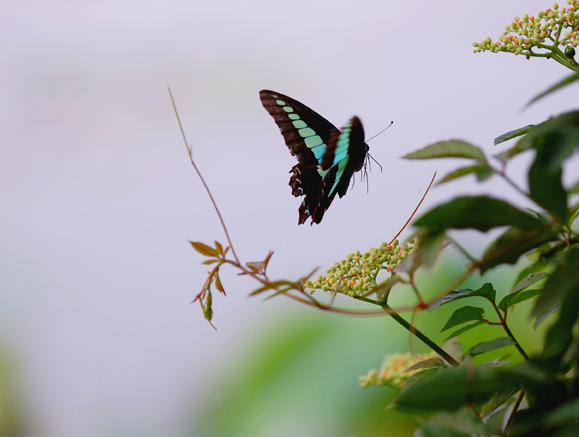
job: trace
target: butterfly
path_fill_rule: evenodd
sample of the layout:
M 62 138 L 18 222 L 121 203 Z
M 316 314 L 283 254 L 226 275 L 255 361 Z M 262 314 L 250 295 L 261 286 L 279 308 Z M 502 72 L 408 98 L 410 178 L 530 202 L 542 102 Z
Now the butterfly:
M 365 142 L 363 126 L 359 118 L 355 116 L 339 130 L 329 121 L 305 105 L 283 94 L 269 90 L 260 90 L 261 103 L 277 124 L 292 155 L 299 161 L 290 171 L 291 175 L 289 184 L 295 197 L 305 196 L 299 208 L 299 217 L 298 224 L 302 224 L 311 217 L 311 224 L 315 223 L 319 224 L 336 195 L 342 197 L 346 194 L 352 175 L 366 167 L 369 147 Z

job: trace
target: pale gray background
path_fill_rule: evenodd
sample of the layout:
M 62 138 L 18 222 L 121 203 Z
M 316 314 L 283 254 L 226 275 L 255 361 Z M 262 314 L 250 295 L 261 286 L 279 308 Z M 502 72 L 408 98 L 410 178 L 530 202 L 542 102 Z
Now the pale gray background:
M 217 333 L 203 319 L 198 306 L 187 305 L 203 282 L 206 268 L 186 240 L 225 240 L 209 201 L 188 161 L 166 88 L 172 88 L 197 161 L 220 206 L 240 255 L 247 261 L 260 259 L 274 249 L 271 276 L 295 278 L 318 265 L 324 266 L 356 249 L 364 250 L 392 237 L 411 213 L 436 169 L 443 173 L 457 162 L 409 162 L 398 157 L 436 141 L 452 138 L 468 139 L 493 154 L 492 138 L 506 131 L 542 120 L 575 105 L 578 90 L 572 88 L 521 111 L 531 96 L 569 73 L 555 62 L 500 54 L 472 54 L 472 42 L 490 36 L 495 40 L 514 16 L 549 8 L 549 1 L 327 1 L 154 1 L 44 2 L 8 0 L 0 4 L 0 106 L 1 116 L 0 205 L 0 343 L 18 364 L 31 429 L 42 436 L 102 436 L 110 429 L 178 436 L 184 432 L 213 372 L 219 372 L 229 352 L 282 309 L 297 305 L 281 298 L 266 302 L 246 297 L 254 284 L 233 275 L 223 275 L 230 296 L 215 299 Z M 335 201 L 320 226 L 297 226 L 299 200 L 292 197 L 287 182 L 293 161 L 273 120 L 260 105 L 258 91 L 266 87 L 299 99 L 339 126 L 354 114 L 361 117 L 369 137 L 394 120 L 393 128 L 370 143 L 372 155 L 383 165 L 385 172 L 371 171 L 369 195 L 360 182 L 345 198 Z M 424 208 L 460 193 L 491 191 L 505 185 L 492 182 L 480 187 L 460 182 L 436 189 L 429 195 Z

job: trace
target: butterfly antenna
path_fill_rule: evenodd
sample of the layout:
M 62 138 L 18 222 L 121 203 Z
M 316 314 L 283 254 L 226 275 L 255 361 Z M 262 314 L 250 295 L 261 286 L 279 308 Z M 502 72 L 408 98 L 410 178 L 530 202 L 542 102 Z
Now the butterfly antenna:
M 368 142 L 373 139 L 375 138 L 387 130 L 393 123 L 393 121 L 391 121 L 391 123 L 385 128 L 377 134 L 371 137 L 370 139 L 366 140 L 366 142 Z

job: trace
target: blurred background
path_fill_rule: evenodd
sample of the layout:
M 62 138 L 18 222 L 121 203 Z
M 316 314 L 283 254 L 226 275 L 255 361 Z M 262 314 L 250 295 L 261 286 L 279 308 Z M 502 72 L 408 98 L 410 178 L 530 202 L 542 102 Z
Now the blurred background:
M 203 284 L 207 268 L 187 241 L 226 241 L 207 195 L 189 162 L 166 88 L 171 87 L 196 161 L 221 209 L 237 251 L 244 261 L 262 260 L 269 250 L 276 251 L 269 268 L 270 278 L 298 278 L 318 265 L 322 270 L 356 250 L 364 251 L 394 236 L 413 211 L 435 171 L 441 176 L 458 164 L 457 160 L 416 162 L 401 160 L 400 156 L 440 140 L 459 138 L 473 142 L 491 155 L 503 150 L 491 144 L 496 136 L 570 109 L 577 100 L 572 87 L 523 110 L 525 102 L 570 72 L 552 61 L 502 54 L 473 54 L 472 42 L 498 36 L 515 15 L 534 14 L 553 5 L 537 0 L 437 1 L 299 1 L 102 1 L 98 2 L 6 0 L 0 4 L 0 136 L 0 434 L 17 436 L 338 436 L 411 435 L 416 419 L 385 410 L 393 394 L 389 389 L 359 389 L 357 377 L 379 367 L 386 353 L 408 350 L 408 335 L 388 317 L 356 318 L 321 313 L 281 297 L 267 301 L 247 296 L 257 285 L 231 271 L 221 277 L 229 296 L 214 298 L 216 331 L 204 320 L 199 305 L 188 305 Z M 370 142 L 372 156 L 384 166 L 382 174 L 373 165 L 368 194 L 363 183 L 333 203 L 320 226 L 297 226 L 299 203 L 287 185 L 293 160 L 275 124 L 259 102 L 258 91 L 265 88 L 285 93 L 308 105 L 338 126 L 358 114 L 369 138 L 393 121 L 391 129 Z M 516 194 L 497 179 L 481 185 L 463 180 L 431 190 L 421 212 L 443 201 L 465 193 L 490 193 L 511 199 Z M 424 279 L 423 287 L 435 293 L 461 267 L 462 259 L 454 258 Z M 438 333 L 445 313 L 420 316 L 419 327 Z M 460 235 L 468 249 L 479 254 L 488 235 Z M 505 295 L 517 270 L 495 273 Z M 526 157 L 508 170 L 523 187 Z M 514 328 L 524 346 L 534 351 L 532 331 Z M 465 348 L 483 338 L 465 335 Z M 474 277 L 468 285 L 478 288 L 484 279 Z M 398 302 L 413 302 L 399 290 Z M 524 320 L 527 310 L 521 307 L 516 316 Z

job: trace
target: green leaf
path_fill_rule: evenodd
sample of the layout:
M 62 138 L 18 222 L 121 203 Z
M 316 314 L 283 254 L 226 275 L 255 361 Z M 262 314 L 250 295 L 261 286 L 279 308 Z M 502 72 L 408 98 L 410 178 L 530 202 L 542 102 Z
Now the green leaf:
M 485 283 L 479 288 L 475 290 L 467 289 L 455 289 L 431 304 L 428 309 L 431 311 L 440 306 L 448 303 L 453 301 L 469 297 L 482 297 L 488 300 L 492 303 L 494 303 L 496 296 L 496 292 L 493 287 L 491 283 Z
M 208 265 L 219 262 L 221 261 L 218 259 L 208 259 L 210 260 L 206 260 L 201 263 L 203 264 Z
M 223 248 L 221 244 L 218 241 L 214 240 L 215 244 L 215 248 L 218 253 L 221 254 L 223 253 Z
M 557 236 L 556 232 L 546 227 L 537 227 L 533 229 L 523 229 L 514 227 L 507 230 L 501 235 L 487 248 L 479 265 L 481 274 L 501 264 L 516 264 L 521 256 L 532 250 L 542 246 L 546 243 L 556 240 Z
M 544 156 L 544 152 L 551 148 L 540 147 L 537 151 L 537 157 L 529 171 L 529 181 L 530 197 L 539 205 L 554 216 L 558 218 L 560 222 L 564 222 L 567 211 L 567 193 L 562 184 L 562 167 L 551 170 L 547 168 L 548 162 L 542 162 L 548 160 Z
M 490 341 L 480 343 L 474 346 L 463 355 L 469 355 L 473 357 L 492 351 L 498 349 L 516 344 L 511 338 L 507 337 L 499 337 L 495 339 Z
M 563 256 L 559 258 L 557 267 L 545 283 L 541 294 L 537 300 L 530 316 L 539 319 L 546 315 L 550 314 L 558 308 L 569 294 L 573 290 L 579 285 L 579 280 L 577 273 L 579 270 L 579 249 L 572 249 Z
M 436 185 L 440 185 L 449 181 L 468 175 L 473 173 L 477 174 L 477 181 L 481 182 L 487 179 L 494 174 L 494 170 L 487 165 L 474 165 L 472 166 L 464 167 L 454 171 L 448 174 L 441 180 Z
M 525 268 L 520 272 L 515 280 L 516 285 L 517 284 L 529 275 L 541 272 L 548 268 L 548 264 L 544 258 L 540 258 Z M 541 249 L 539 248 L 537 252 Z
M 413 386 L 401 391 L 393 401 L 399 408 L 406 411 L 412 411 L 429 412 L 445 410 L 456 410 L 462 406 L 487 402 L 494 397 L 496 393 L 512 388 L 520 389 L 523 385 L 530 388 L 548 386 L 554 379 L 553 375 L 535 366 L 526 363 L 522 363 L 506 368 L 499 368 L 472 366 L 464 366 L 439 370 L 431 376 L 417 381 Z
M 484 321 L 482 320 L 478 320 L 470 324 L 455 331 L 447 337 L 444 341 L 447 341 L 460 335 L 463 333 L 468 331 L 484 323 Z
M 510 400 L 514 402 L 512 396 L 520 390 L 517 388 L 508 387 L 508 388 L 501 390 L 497 395 L 490 403 L 486 408 L 481 417 L 483 419 L 492 415 L 495 410 L 499 407 L 506 402 Z
M 545 420 L 546 423 L 552 426 L 560 426 L 572 424 L 577 423 L 579 416 L 579 399 L 576 398 L 563 404 L 556 409 L 550 412 L 547 416 Z
M 559 266 L 548 279 L 535 305 L 532 315 L 535 316 L 549 310 L 560 306 L 559 317 L 549 329 L 545 338 L 545 345 L 541 357 L 546 367 L 552 369 L 558 369 L 565 353 L 573 337 L 573 328 L 579 316 L 579 249 L 572 247 L 559 261 Z
M 493 228 L 503 226 L 514 226 L 522 229 L 543 228 L 543 224 L 536 218 L 512 206 L 508 202 L 484 196 L 476 197 L 461 197 L 434 208 L 415 221 L 413 226 L 424 227 L 439 231 L 450 228 L 459 229 L 473 228 L 485 232 Z
M 536 273 L 532 273 L 520 280 L 514 288 L 512 293 L 515 293 L 524 289 L 548 277 L 549 277 L 549 273 L 540 272 Z
M 427 159 L 449 157 L 468 158 L 478 160 L 486 164 L 486 157 L 481 149 L 469 143 L 459 140 L 450 140 L 435 143 L 417 151 L 403 156 L 407 159 Z
M 443 426 L 437 424 L 431 423 L 426 423 L 413 435 L 416 437 L 467 437 L 473 435 L 466 433 L 461 433 L 449 430 Z
M 440 437 L 461 436 L 468 436 L 484 434 L 486 430 L 485 424 L 480 419 L 476 417 L 471 409 L 467 408 L 463 408 L 455 412 L 449 413 L 447 412 L 438 414 L 422 426 L 422 432 L 425 437 L 432 436 Z
M 541 148 L 545 149 L 544 154 L 541 158 L 542 164 L 546 171 L 551 172 L 555 171 L 561 167 L 562 162 L 572 154 L 575 148 L 579 147 L 579 111 L 575 111 L 562 114 L 556 117 L 550 119 L 536 126 L 524 137 L 520 140 L 511 152 L 512 156 L 530 148 L 540 149 Z
M 485 431 L 482 435 L 492 434 L 493 435 L 501 435 L 505 421 L 504 419 L 507 412 L 507 408 L 504 408 L 491 414 L 488 419 L 485 423 Z M 510 390 L 511 393 L 517 390 Z M 494 400 L 490 403 L 494 402 Z
M 200 303 L 205 317 L 207 321 L 211 322 L 213 316 L 212 303 L 212 295 L 210 291 L 208 290 L 205 297 L 205 302 L 204 304 L 201 298 L 199 301 Z
M 576 183 L 571 187 L 567 190 L 568 194 L 578 194 L 579 192 L 579 181 Z
M 419 369 L 434 368 L 446 368 L 447 366 L 445 362 L 440 358 L 432 358 L 417 363 L 414 365 L 404 370 L 403 373 Z
M 502 311 L 506 311 L 506 309 L 514 305 L 522 302 L 532 298 L 540 294 L 542 290 L 538 289 L 533 289 L 529 290 L 517 292 L 514 292 L 504 297 L 500 302 L 498 306 Z
M 496 378 L 489 378 L 487 369 L 482 372 L 475 368 L 461 367 L 443 369 L 428 378 L 423 378 L 407 389 L 402 391 L 393 401 L 401 410 L 428 412 L 446 410 L 455 410 L 464 405 L 471 403 L 483 403 L 490 399 L 502 385 L 497 383 Z M 489 384 L 492 380 L 493 384 Z
M 501 143 L 525 134 L 529 132 L 534 126 L 535 125 L 527 125 L 527 126 L 517 129 L 510 131 L 495 138 L 494 143 L 494 145 L 497 145 Z
M 475 320 L 483 320 L 484 316 L 484 309 L 479 307 L 465 306 L 464 307 L 457 309 L 451 316 L 440 332 L 442 332 L 460 324 Z
M 550 87 L 548 89 L 534 97 L 526 106 L 528 106 L 540 99 L 578 80 L 579 80 L 579 73 L 575 73 L 567 77 Z
M 208 256 L 216 257 L 219 255 L 218 254 L 215 249 L 200 242 L 190 242 L 194 249 L 203 255 Z

